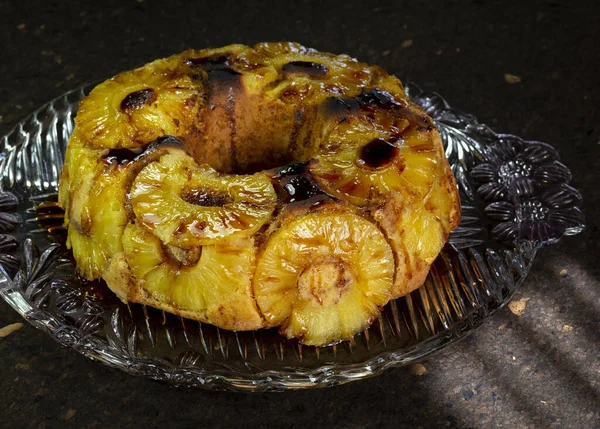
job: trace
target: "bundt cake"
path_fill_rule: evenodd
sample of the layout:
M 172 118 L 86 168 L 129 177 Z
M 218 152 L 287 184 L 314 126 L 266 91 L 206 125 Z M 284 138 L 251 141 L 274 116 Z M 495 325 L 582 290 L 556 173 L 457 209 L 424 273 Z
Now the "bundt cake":
M 347 56 L 322 53 L 295 43 L 263 43 L 250 47 L 236 44 L 217 49 L 192 50 L 119 74 L 94 88 L 79 106 L 61 174 L 58 202 L 65 211 L 68 239 L 80 275 L 86 279 L 102 278 L 122 300 L 141 303 L 234 331 L 280 326 L 280 332 L 307 345 L 323 345 L 349 339 L 371 324 L 386 303 L 422 285 L 432 263 L 459 222 L 460 210 L 454 178 L 445 157 L 440 137 L 431 119 L 408 99 L 399 80 L 375 66 L 369 66 Z

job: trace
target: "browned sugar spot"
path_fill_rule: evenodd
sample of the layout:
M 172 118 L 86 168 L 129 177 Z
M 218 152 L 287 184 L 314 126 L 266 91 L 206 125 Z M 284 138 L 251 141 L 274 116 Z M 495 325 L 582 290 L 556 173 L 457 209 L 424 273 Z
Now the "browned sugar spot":
M 185 64 L 192 67 L 202 67 L 205 71 L 220 70 L 230 67 L 231 63 L 231 56 L 228 54 L 219 54 L 211 56 L 200 58 L 192 58 L 185 61 Z
M 285 74 L 303 74 L 309 76 L 313 78 L 323 77 L 328 73 L 328 68 L 326 65 L 318 63 L 303 61 L 294 61 L 283 65 L 282 69 Z
M 299 94 L 297 90 L 293 88 L 288 88 L 284 90 L 281 95 L 282 98 L 290 98 L 297 97 Z
M 361 148 L 360 155 L 360 160 L 367 166 L 371 168 L 380 168 L 385 166 L 392 162 L 398 153 L 398 148 L 391 143 L 383 139 L 376 138 Z
M 429 117 L 406 106 L 400 101 L 394 98 L 394 96 L 388 92 L 376 88 L 369 91 L 363 91 L 359 96 L 355 97 L 356 100 L 363 110 L 371 110 L 376 108 L 386 111 L 393 111 L 397 112 L 413 123 L 414 123 L 428 131 L 433 128 L 433 126 Z
M 330 97 L 324 101 L 320 107 L 320 111 L 325 117 L 330 118 L 343 118 L 358 113 L 360 110 L 360 105 L 356 99 L 350 98 Z
M 212 191 L 200 189 L 195 189 L 184 192 L 181 196 L 182 199 L 187 202 L 198 206 L 209 207 L 222 207 L 227 204 L 231 202 L 231 198 L 227 195 Z
M 156 92 L 151 88 L 147 88 L 137 91 L 133 92 L 127 95 L 122 101 L 120 105 L 120 109 L 125 113 L 129 113 L 146 105 L 150 104 L 156 100 Z
M 140 159 L 146 155 L 159 149 L 163 149 L 169 147 L 184 149 L 183 145 L 180 140 L 172 136 L 163 136 L 139 148 L 130 149 L 122 148 L 114 148 L 109 150 L 103 157 L 105 164 L 110 164 L 125 165 L 131 163 Z

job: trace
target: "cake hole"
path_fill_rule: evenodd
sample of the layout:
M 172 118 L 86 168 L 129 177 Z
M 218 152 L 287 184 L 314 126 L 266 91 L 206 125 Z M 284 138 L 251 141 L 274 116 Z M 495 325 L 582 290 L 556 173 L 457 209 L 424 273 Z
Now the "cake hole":
M 337 304 L 351 289 L 355 281 L 354 276 L 349 268 L 342 259 L 335 257 L 329 257 L 305 267 L 298 279 L 297 287 L 301 298 L 305 301 L 312 301 L 324 306 L 329 306 Z
M 200 259 L 202 251 L 201 246 L 195 247 L 191 249 L 184 249 L 174 246 L 170 245 L 166 245 L 161 243 L 162 249 L 167 258 L 172 262 L 179 266 L 183 266 L 187 267 L 196 265 Z

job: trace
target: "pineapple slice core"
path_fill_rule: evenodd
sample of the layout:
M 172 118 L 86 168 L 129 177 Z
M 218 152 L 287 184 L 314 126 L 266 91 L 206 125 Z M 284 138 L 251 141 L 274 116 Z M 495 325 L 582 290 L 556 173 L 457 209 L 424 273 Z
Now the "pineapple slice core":
M 298 279 L 298 287 L 299 295 L 302 300 L 308 301 L 312 300 L 323 306 L 330 306 L 338 303 L 351 289 L 355 281 L 354 276 L 341 258 L 327 258 L 323 261 L 317 262 L 309 266 L 303 270 Z

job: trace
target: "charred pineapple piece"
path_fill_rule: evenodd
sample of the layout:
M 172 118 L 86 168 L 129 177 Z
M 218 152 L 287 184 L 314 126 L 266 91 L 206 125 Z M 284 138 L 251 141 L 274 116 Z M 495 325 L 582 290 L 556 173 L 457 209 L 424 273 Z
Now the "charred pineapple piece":
M 100 148 L 126 148 L 139 147 L 164 135 L 178 136 L 184 134 L 192 123 L 199 105 L 202 101 L 202 85 L 193 78 L 181 64 L 177 57 L 155 61 L 141 68 L 119 74 L 94 88 L 91 92 L 81 103 L 75 121 L 76 127 L 89 147 Z
M 139 173 L 132 186 L 130 196 L 133 210 L 139 222 L 146 227 L 165 244 L 186 248 L 202 245 L 219 243 L 226 239 L 250 236 L 269 220 L 276 206 L 277 200 L 274 188 L 266 175 L 259 173 L 252 175 L 223 175 L 206 166 L 200 166 L 184 152 L 175 150 L 148 165 Z
M 123 253 L 126 264 L 120 264 L 121 273 L 111 272 L 107 277 L 108 286 L 115 290 L 129 289 L 127 298 L 131 301 L 143 303 L 230 330 L 249 330 L 258 329 L 264 326 L 264 322 L 260 316 L 252 295 L 251 280 L 255 265 L 255 250 L 252 238 L 243 238 L 216 245 L 210 245 L 188 249 L 184 249 L 162 244 L 160 240 L 143 228 L 135 224 L 128 224 L 123 235 Z
M 324 345 L 350 338 L 370 325 L 390 298 L 394 275 L 394 259 L 391 248 L 377 226 L 359 215 L 344 210 L 322 210 L 302 215 L 283 224 L 269 239 L 259 260 L 254 279 L 254 294 L 260 310 L 270 327 L 281 325 L 280 332 L 289 338 L 298 338 L 303 345 Z

